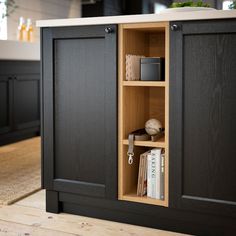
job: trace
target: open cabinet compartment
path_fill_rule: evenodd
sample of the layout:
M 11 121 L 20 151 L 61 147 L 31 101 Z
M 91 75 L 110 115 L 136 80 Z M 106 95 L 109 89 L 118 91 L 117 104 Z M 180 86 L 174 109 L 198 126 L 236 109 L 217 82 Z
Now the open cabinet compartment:
M 141 154 L 152 149 L 149 147 L 137 147 L 137 145 L 134 149 L 134 153 L 133 164 L 131 165 L 128 164 L 128 158 L 127 156 L 128 146 L 125 146 L 123 150 L 123 157 L 124 157 L 122 169 L 123 169 L 123 176 L 124 178 L 122 183 L 123 193 L 122 200 L 124 200 L 142 203 L 151 204 L 155 205 L 166 206 L 165 198 L 164 200 L 161 200 L 157 199 L 146 197 L 148 196 L 137 196 L 137 189 L 138 179 L 140 155 Z
M 148 27 L 141 28 L 137 28 L 135 24 L 128 24 L 123 26 L 123 30 L 122 34 L 123 38 L 123 58 L 122 63 L 125 72 L 125 57 L 127 54 L 144 56 L 147 57 L 160 57 L 165 58 L 166 50 L 165 46 L 166 42 L 165 37 L 165 24 L 159 24 L 159 27 L 155 27 L 155 24 L 153 24 Z M 127 81 L 124 75 L 122 79 L 123 81 L 123 85 L 129 86 L 130 85 L 149 86 L 147 85 L 159 86 L 163 86 L 165 85 L 164 81 Z
M 119 25 L 119 112 L 119 181 L 118 179 L 119 200 L 123 200 L 168 207 L 168 191 L 169 185 L 168 180 L 169 176 L 168 173 L 169 169 L 168 152 L 169 126 L 169 24 L 165 22 L 161 23 L 129 24 Z M 137 196 L 137 187 L 139 164 L 140 154 L 157 147 L 165 149 L 165 153 L 164 196 L 164 200 L 155 199 L 144 196 L 143 197 Z M 141 55 L 148 57 L 161 57 L 165 58 L 165 81 L 126 81 L 125 74 L 125 58 L 126 54 Z M 128 148 L 128 135 L 133 131 L 145 127 L 145 122 L 151 118 L 155 118 L 161 121 L 163 128 L 165 128 L 165 133 L 164 137 L 159 139 L 155 142 L 149 141 L 134 141 L 134 149 L 135 156 L 133 165 L 128 164 L 127 152 Z
M 124 100 L 123 107 L 123 144 L 128 144 L 128 135 L 135 130 L 140 129 L 145 127 L 145 122 L 150 119 L 154 118 L 160 121 L 164 129 L 165 126 L 165 89 L 158 87 L 141 87 L 133 86 L 131 87 L 125 87 L 123 90 L 123 96 Z M 158 147 L 159 143 L 165 144 L 164 143 L 165 140 L 164 137 L 155 142 L 149 141 L 142 141 L 141 143 L 145 144 L 149 146 Z

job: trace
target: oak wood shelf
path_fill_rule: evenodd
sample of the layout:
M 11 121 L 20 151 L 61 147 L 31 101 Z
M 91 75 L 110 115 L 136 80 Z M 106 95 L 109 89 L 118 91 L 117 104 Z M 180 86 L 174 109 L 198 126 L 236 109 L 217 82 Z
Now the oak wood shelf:
M 124 200 L 129 201 L 142 203 L 155 205 L 164 206 L 168 206 L 166 201 L 165 200 L 161 200 L 152 198 L 150 198 L 146 196 L 140 197 L 142 196 L 137 196 L 136 192 L 134 190 L 133 192 L 126 194 L 123 195 L 122 200 Z
M 119 50 L 119 90 L 118 98 L 119 104 L 119 119 L 118 123 L 119 135 L 119 141 L 118 164 L 119 168 L 118 183 L 118 199 L 129 201 L 168 207 L 169 201 L 169 22 L 163 22 L 161 23 L 129 24 L 119 24 L 119 42 L 118 46 Z M 141 197 L 136 195 L 137 183 L 137 179 L 139 167 L 139 156 L 149 149 L 157 147 L 165 149 L 165 176 L 164 185 L 165 187 L 164 200 L 153 199 L 148 197 Z M 125 59 L 126 54 L 143 55 L 147 57 L 161 57 L 165 58 L 165 81 L 125 81 L 126 76 Z M 127 160 L 128 142 L 128 134 L 137 129 L 143 128 L 146 121 L 151 118 L 156 118 L 162 123 L 165 130 L 165 136 L 156 142 L 148 141 L 134 141 L 134 149 L 135 157 L 132 166 L 128 164 Z
M 134 145 L 136 146 L 151 147 L 155 147 L 164 148 L 166 147 L 164 137 L 160 139 L 159 140 L 154 142 L 152 141 L 134 141 Z M 128 145 L 128 139 L 124 139 L 126 140 L 123 140 L 123 144 L 126 145 Z
M 165 87 L 166 85 L 165 81 L 123 81 L 123 86 L 145 86 L 150 87 L 148 86 L 153 87 Z

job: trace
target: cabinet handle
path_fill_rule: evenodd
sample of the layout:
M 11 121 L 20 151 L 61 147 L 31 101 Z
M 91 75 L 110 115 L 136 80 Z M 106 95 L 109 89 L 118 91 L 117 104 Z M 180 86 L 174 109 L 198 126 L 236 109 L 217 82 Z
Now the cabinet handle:
M 179 26 L 175 24 L 171 25 L 171 30 L 174 31 L 180 30 L 180 26 Z
M 110 27 L 106 27 L 105 29 L 105 33 L 109 34 L 114 32 L 114 30 Z

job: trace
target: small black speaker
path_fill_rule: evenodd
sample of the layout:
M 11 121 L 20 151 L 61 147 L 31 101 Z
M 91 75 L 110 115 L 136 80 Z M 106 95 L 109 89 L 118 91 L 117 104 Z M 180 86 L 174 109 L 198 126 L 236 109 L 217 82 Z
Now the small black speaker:
M 141 71 L 141 80 L 144 81 L 164 81 L 165 79 L 165 59 L 160 57 L 147 57 L 145 58 L 141 58 L 141 67 L 140 65 Z

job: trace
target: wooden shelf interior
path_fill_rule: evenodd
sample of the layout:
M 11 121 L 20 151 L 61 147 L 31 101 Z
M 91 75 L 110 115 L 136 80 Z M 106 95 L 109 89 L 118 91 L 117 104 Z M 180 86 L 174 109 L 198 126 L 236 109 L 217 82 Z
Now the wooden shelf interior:
M 126 153 L 127 153 L 128 148 L 127 145 L 124 149 L 124 159 L 123 166 L 124 176 L 122 186 L 123 184 L 123 193 L 122 200 L 137 202 L 156 205 L 167 206 L 167 202 L 162 200 L 150 198 L 146 196 L 140 197 L 142 196 L 137 196 L 137 183 L 138 179 L 139 163 L 139 158 L 140 154 L 150 149 L 150 148 L 139 147 L 135 147 L 134 150 L 135 155 L 134 156 L 134 161 L 132 165 L 129 165 Z
M 140 86 L 155 87 L 165 87 L 166 85 L 165 81 L 123 81 L 123 86 Z
M 125 87 L 123 90 L 123 96 L 124 100 L 123 107 L 123 139 L 128 139 L 128 134 L 135 130 L 139 129 L 144 128 L 146 121 L 151 118 L 155 118 L 159 120 L 163 125 L 164 128 L 165 124 L 165 89 L 158 87 Z
M 127 154 L 128 148 L 126 145 L 123 150 L 123 159 L 124 157 L 123 164 L 123 174 L 124 174 L 122 183 L 123 187 L 123 195 L 125 195 L 136 192 L 137 190 L 138 173 L 139 169 L 139 160 L 140 154 L 141 154 L 148 150 L 148 148 L 140 147 L 135 147 L 134 150 L 134 155 L 133 164 L 131 165 L 128 164 L 128 159 Z
M 150 147 L 154 147 L 165 148 L 166 144 L 165 146 L 165 140 L 163 136 L 162 138 L 161 138 L 158 140 L 154 142 L 152 141 L 134 141 L 134 146 Z M 124 145 L 128 145 L 128 139 L 124 139 L 123 142 Z
M 119 179 L 118 183 L 119 193 L 119 199 L 129 201 L 168 207 L 169 189 L 169 159 L 168 155 L 169 123 L 169 25 L 166 21 L 162 23 L 124 24 L 119 25 L 119 112 Z M 139 164 L 140 154 L 156 147 L 165 148 L 165 200 L 159 200 L 146 197 L 140 197 L 136 195 L 137 187 Z M 149 57 L 165 57 L 165 81 L 126 81 L 125 58 L 125 54 L 142 55 Z M 156 142 L 148 141 L 134 141 L 134 151 L 135 155 L 133 164 L 129 166 L 127 157 L 128 143 L 128 134 L 137 129 L 144 128 L 146 121 L 151 118 L 159 119 L 165 129 L 165 136 Z
M 164 57 L 165 59 L 165 29 L 163 26 L 146 28 L 145 26 L 141 26 L 141 28 L 137 28 L 134 24 L 133 27 L 135 28 L 130 28 L 133 26 L 126 25 L 124 26 L 123 35 L 124 39 L 123 44 L 124 42 L 124 48 L 123 52 L 124 54 L 124 58 L 126 54 L 141 55 L 148 57 Z M 124 59 L 123 63 L 124 70 L 125 68 L 125 61 Z M 123 80 L 125 80 L 125 77 L 123 77 Z
M 161 206 L 166 206 L 166 207 L 168 206 L 166 202 L 166 201 L 161 200 L 157 199 L 150 198 L 146 196 L 140 197 L 139 195 L 138 197 L 135 191 L 133 192 L 131 192 L 127 194 L 123 195 L 123 200 L 135 202 L 149 204 Z

